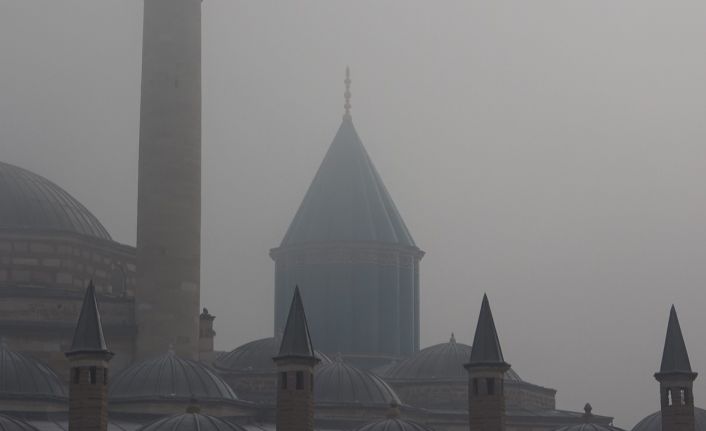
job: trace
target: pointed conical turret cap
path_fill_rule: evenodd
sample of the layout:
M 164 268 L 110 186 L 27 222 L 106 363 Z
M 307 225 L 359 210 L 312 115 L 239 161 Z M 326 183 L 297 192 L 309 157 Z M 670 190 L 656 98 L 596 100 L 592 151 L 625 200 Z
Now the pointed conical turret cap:
M 346 77 L 346 93 L 345 114 L 342 122 L 304 198 L 281 243 L 281 247 L 310 243 L 341 241 L 367 242 L 372 241 L 409 247 L 416 247 L 411 235 L 355 129 L 350 112 L 350 76 Z
M 71 348 L 67 355 L 82 353 L 110 353 L 107 346 L 103 333 L 100 315 L 95 294 L 95 288 L 91 280 L 85 294 L 81 311 L 75 330 Z
M 691 374 L 692 372 L 689 358 L 677 315 L 675 308 L 672 304 L 669 319 L 660 370 L 658 374 L 663 374 L 682 373 Z
M 279 352 L 276 358 L 290 357 L 309 358 L 316 359 L 313 346 L 310 335 L 306 317 L 298 285 L 295 289 L 287 321 L 282 338 Z
M 504 360 L 492 314 L 487 296 L 488 295 L 484 295 L 472 347 L 469 366 L 480 365 L 494 365 L 509 366 Z

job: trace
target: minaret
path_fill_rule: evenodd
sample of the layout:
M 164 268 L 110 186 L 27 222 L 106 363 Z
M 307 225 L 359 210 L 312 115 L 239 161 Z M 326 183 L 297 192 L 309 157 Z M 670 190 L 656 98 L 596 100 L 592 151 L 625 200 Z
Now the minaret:
M 505 415 L 504 374 L 511 367 L 504 360 L 487 296 L 484 295 L 473 343 L 469 363 L 465 365 L 469 375 L 468 397 L 469 401 L 469 431 L 505 431 Z
M 693 394 L 692 390 L 693 382 L 698 374 L 692 371 L 687 351 L 675 308 L 672 306 L 670 313 L 667 331 L 660 370 L 654 376 L 659 381 L 660 385 L 662 431 L 694 431 L 695 427 Z
M 144 0 L 142 81 L 140 123 L 137 243 L 136 319 L 138 324 L 137 359 L 163 354 L 171 343 L 179 355 L 192 359 L 198 359 L 199 333 L 201 211 L 201 0 Z
M 273 359 L 276 365 L 278 373 L 277 412 L 276 425 L 277 431 L 314 431 L 314 398 L 313 394 L 314 380 L 314 369 L 319 361 L 315 355 L 301 298 L 299 288 L 295 287 L 294 294 L 291 304 L 278 355 Z
M 101 321 L 93 283 L 90 282 L 85 295 L 80 315 L 75 330 L 71 349 L 65 354 L 70 363 L 69 412 L 69 431 L 106 431 L 108 424 L 108 404 L 107 400 L 108 376 L 109 362 L 113 355 L 108 349 L 103 334 Z

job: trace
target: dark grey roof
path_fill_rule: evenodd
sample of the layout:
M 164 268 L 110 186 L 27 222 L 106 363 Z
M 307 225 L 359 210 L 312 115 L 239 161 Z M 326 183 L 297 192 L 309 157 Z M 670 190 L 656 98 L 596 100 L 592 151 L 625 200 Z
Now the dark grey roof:
M 107 240 L 111 239 L 110 235 L 97 218 L 78 201 L 57 185 L 43 177 L 16 166 L 0 162 L 0 229 L 27 230 L 44 230 L 76 233 Z
M 484 295 L 476 329 L 469 364 L 505 364 L 500 344 L 488 300 L 487 295 Z
M 631 431 L 662 431 L 662 422 L 661 411 L 658 411 L 645 417 L 634 426 Z M 694 409 L 695 431 L 706 431 L 706 410 L 696 407 Z
M 316 404 L 354 404 L 367 405 L 388 406 L 392 403 L 401 404 L 400 400 L 392 388 L 378 376 L 345 363 L 340 358 L 329 364 L 321 365 L 316 369 L 314 379 L 314 395 Z
M 272 358 L 278 354 L 278 350 L 281 344 L 279 340 L 272 337 L 252 341 L 247 343 L 219 356 L 214 365 L 217 369 L 225 371 L 246 372 L 273 372 L 276 368 Z M 315 351 L 315 355 L 323 364 L 332 362 L 329 358 L 319 351 Z
M 662 359 L 660 369 L 660 373 L 676 373 L 674 372 L 688 373 L 692 372 L 688 355 L 685 343 L 675 308 L 672 304 L 669 318 Z
M 179 415 L 163 418 L 141 428 L 140 431 L 236 431 L 247 431 L 244 427 L 216 417 L 195 413 L 185 413 Z
M 109 389 L 109 395 L 112 400 L 131 400 L 148 399 L 153 400 L 166 399 L 187 400 L 195 398 L 201 401 L 238 400 L 236 395 L 226 382 L 203 364 L 182 358 L 171 351 L 163 355 L 137 363 L 124 370 L 112 379 Z
M 429 431 L 432 429 L 418 423 L 397 418 L 391 418 L 368 424 L 358 428 L 357 431 Z
M 312 344 L 306 317 L 300 293 L 298 286 L 296 286 L 291 304 L 278 355 L 278 357 L 304 357 L 315 358 L 314 349 Z
M 379 174 L 375 168 L 356 131 L 350 117 L 345 117 L 281 244 L 283 246 L 315 242 L 346 241 L 373 241 L 414 247 L 414 242 Z
M 35 427 L 19 419 L 14 418 L 0 413 L 0 431 L 39 431 Z
M 65 399 L 67 394 L 64 386 L 56 374 L 47 366 L 25 355 L 9 350 L 4 342 L 0 342 L 0 399 L 17 398 L 60 399 Z
M 75 330 L 72 343 L 71 348 L 67 355 L 90 352 L 103 353 L 109 353 L 103 332 L 100 314 L 95 294 L 95 288 L 91 280 L 85 294 L 81 310 Z
M 415 380 L 438 379 L 456 379 L 465 381 L 469 378 L 464 366 L 471 354 L 472 347 L 462 343 L 458 343 L 452 335 L 449 342 L 434 345 L 421 350 L 384 371 L 381 375 L 384 379 L 395 380 Z M 505 381 L 522 381 L 518 374 L 512 369 L 508 369 L 505 374 Z
M 625 431 L 620 428 L 610 425 L 606 424 L 594 423 L 582 423 L 576 424 L 563 426 L 555 429 L 554 431 Z

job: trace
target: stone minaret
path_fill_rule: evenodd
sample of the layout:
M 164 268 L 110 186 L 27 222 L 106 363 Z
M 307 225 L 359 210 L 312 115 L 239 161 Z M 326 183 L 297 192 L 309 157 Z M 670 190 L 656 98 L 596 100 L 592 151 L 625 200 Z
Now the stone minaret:
M 470 431 L 505 431 L 505 415 L 504 374 L 511 367 L 504 360 L 487 296 L 484 295 L 473 343 L 469 363 L 465 365 L 469 375 L 468 397 L 469 401 L 469 425 Z
M 113 355 L 108 349 L 103 334 L 100 316 L 93 283 L 91 281 L 86 292 L 70 350 L 65 354 L 70 363 L 69 414 L 69 431 L 106 431 L 108 424 L 108 378 L 109 362 Z
M 674 306 L 672 306 L 669 319 L 660 370 L 654 376 L 659 381 L 660 385 L 662 431 L 694 431 L 695 427 L 693 394 L 692 387 L 697 374 L 691 370 L 690 362 L 678 319 Z
M 276 421 L 278 431 L 314 431 L 314 398 L 313 394 L 314 380 L 314 369 L 320 360 L 315 357 L 306 317 L 298 287 L 295 287 L 294 293 L 282 339 L 280 350 L 277 356 L 273 359 L 276 365 L 278 373 L 278 381 Z
M 142 84 L 140 122 L 138 202 L 136 319 L 138 326 L 137 355 L 139 359 L 164 353 L 171 344 L 177 353 L 190 359 L 198 359 L 199 335 L 201 209 L 201 0 L 144 0 Z

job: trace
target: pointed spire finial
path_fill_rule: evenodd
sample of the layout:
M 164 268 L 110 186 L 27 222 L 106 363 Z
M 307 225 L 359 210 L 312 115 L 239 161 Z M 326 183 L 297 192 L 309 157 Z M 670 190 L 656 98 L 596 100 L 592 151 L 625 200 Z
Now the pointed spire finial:
M 509 364 L 506 363 L 503 356 L 487 295 L 484 295 L 473 341 L 469 366 L 478 365 L 491 365 L 509 368 Z
M 291 357 L 310 358 L 317 362 L 320 360 L 315 357 L 314 350 L 311 339 L 299 287 L 295 286 L 293 297 L 288 316 L 282 337 L 280 348 L 277 358 Z
M 691 367 L 683 335 L 680 326 L 675 307 L 672 305 L 670 312 L 662 359 L 659 373 L 663 374 L 674 373 L 692 373 Z
M 103 334 L 102 324 L 93 281 L 91 280 L 86 290 L 81 310 L 75 330 L 73 339 L 70 351 L 66 353 L 66 356 L 83 353 L 103 353 L 112 356 L 112 352 L 109 351 Z
M 350 101 L 351 97 L 350 87 L 351 83 L 350 73 L 350 69 L 347 65 L 346 70 L 346 77 L 344 81 L 346 90 L 344 94 L 345 100 L 344 108 L 345 108 L 344 119 L 350 119 L 351 115 L 350 111 L 351 109 L 351 105 Z

